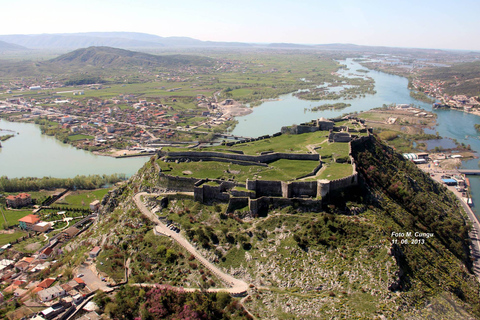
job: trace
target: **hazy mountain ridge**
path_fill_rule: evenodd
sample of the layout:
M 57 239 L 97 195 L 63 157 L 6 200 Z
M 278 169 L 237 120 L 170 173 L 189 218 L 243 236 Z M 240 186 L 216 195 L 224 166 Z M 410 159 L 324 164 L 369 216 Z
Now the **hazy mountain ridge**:
M 19 35 L 0 35 L 0 40 L 33 49 L 74 49 L 93 46 L 106 46 L 124 48 L 150 48 L 173 47 L 227 47 L 236 46 L 247 47 L 251 44 L 235 42 L 225 42 L 203 41 L 187 37 L 162 37 L 150 34 L 129 32 L 91 32 L 89 33 L 59 34 Z
M 0 52 L 18 51 L 23 50 L 28 50 L 27 48 L 20 45 L 15 44 L 0 40 Z
M 0 36 L 0 40 L 33 49 L 57 49 L 61 48 L 72 49 L 94 46 L 107 46 L 127 48 L 146 47 L 162 47 L 162 44 L 153 42 L 112 36 L 113 37 L 107 37 L 91 36 L 84 34 L 43 34 L 39 35 L 8 35 Z
M 75 49 L 93 46 L 106 46 L 126 49 L 145 48 L 187 48 L 191 47 L 204 48 L 223 47 L 266 48 L 308 49 L 344 51 L 359 51 L 382 52 L 392 53 L 397 52 L 443 52 L 443 50 L 431 49 L 389 47 L 379 46 L 368 46 L 352 44 L 333 43 L 331 44 L 307 44 L 285 43 L 256 43 L 240 42 L 204 41 L 188 37 L 175 36 L 173 37 L 163 37 L 146 33 L 132 32 L 85 32 L 87 33 L 55 34 L 34 34 L 26 35 L 22 34 L 12 35 L 0 35 L 0 40 L 3 41 L 32 49 Z

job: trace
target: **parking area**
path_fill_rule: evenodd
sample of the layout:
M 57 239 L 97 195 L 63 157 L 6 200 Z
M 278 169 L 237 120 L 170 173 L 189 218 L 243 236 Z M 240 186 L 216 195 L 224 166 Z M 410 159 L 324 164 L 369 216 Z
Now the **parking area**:
M 97 277 L 95 273 L 91 270 L 91 264 L 82 264 L 78 269 L 76 274 L 75 275 L 75 276 L 79 275 L 83 275 L 84 276 L 80 277 L 85 283 L 88 288 L 92 291 L 99 289 L 103 291 L 107 291 L 111 288 L 107 287 L 107 283 L 101 280 L 101 278 Z

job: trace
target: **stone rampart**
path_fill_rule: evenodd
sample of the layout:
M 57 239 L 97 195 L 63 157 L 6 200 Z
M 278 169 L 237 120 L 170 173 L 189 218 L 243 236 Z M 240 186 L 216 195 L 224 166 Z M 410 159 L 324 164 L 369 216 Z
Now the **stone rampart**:
M 329 191 L 333 191 L 345 188 L 359 184 L 358 183 L 358 175 L 355 171 L 355 173 L 347 177 L 330 181 L 330 186 Z
M 255 198 L 262 197 L 262 196 L 281 197 L 283 196 L 282 187 L 282 181 L 255 180 L 248 180 L 247 178 L 246 188 L 255 192 Z
M 249 198 L 247 197 L 230 197 L 230 198 L 226 212 L 227 213 L 233 213 L 235 210 L 243 208 L 249 205 Z
M 323 164 L 320 160 L 319 165 L 316 166 L 312 172 L 300 177 L 296 178 L 296 180 L 302 179 L 308 177 L 315 176 L 322 167 L 323 165 Z
M 250 190 L 238 190 L 232 189 L 230 192 L 230 194 L 234 197 L 243 197 L 254 198 L 255 196 L 255 192 Z
M 199 158 L 201 157 L 196 157 L 194 158 L 187 158 L 188 160 L 195 161 L 207 161 L 224 162 L 241 165 L 246 166 L 253 166 L 253 165 L 266 167 L 269 166 L 265 163 L 257 162 L 253 162 L 237 160 L 229 159 L 214 157 L 205 157 Z M 180 160 L 178 161 L 186 160 L 186 158 L 180 157 L 174 157 L 170 158 L 169 156 L 170 160 Z
M 301 182 L 294 182 L 288 183 L 289 193 L 289 197 L 291 198 L 308 197 L 313 197 L 313 198 L 317 197 L 317 181 L 303 181 Z
M 352 156 L 352 147 L 364 143 L 372 137 L 367 136 L 352 140 L 349 144 L 349 155 L 352 165 L 352 174 L 346 177 L 334 180 L 294 181 L 290 182 L 261 180 L 246 180 L 245 190 L 234 190 L 235 186 L 243 187 L 243 185 L 230 181 L 191 178 L 172 176 L 161 173 L 159 179 L 167 189 L 171 189 L 179 191 L 194 191 L 194 199 L 202 203 L 221 202 L 229 203 L 229 212 L 248 205 L 252 213 L 257 214 L 272 207 L 296 206 L 313 211 L 321 211 L 321 198 L 326 196 L 331 192 L 358 185 L 358 174 L 356 170 L 356 165 Z M 191 156 L 199 158 L 204 157 L 219 156 L 238 161 L 245 161 L 244 159 L 259 161 L 268 161 L 272 159 L 293 158 L 304 160 L 319 160 L 319 154 L 296 154 L 270 153 L 259 156 L 250 156 L 238 154 L 227 154 L 215 152 L 180 152 L 176 153 L 169 153 L 180 157 Z M 321 161 L 311 174 L 315 175 L 321 167 Z M 217 185 L 208 182 L 215 181 Z M 235 159 L 240 157 L 244 160 Z
M 262 197 L 261 197 L 257 199 L 248 199 L 249 208 L 252 214 L 257 215 L 263 212 L 268 212 L 269 209 L 274 208 L 280 208 L 290 206 L 294 207 L 297 210 L 302 210 L 314 212 L 322 212 L 322 201 L 320 200 L 309 199 L 293 198 Z
M 257 156 L 236 154 L 232 154 L 216 152 L 169 152 L 163 153 L 161 152 L 160 156 L 165 156 L 171 159 L 182 159 L 199 160 L 211 158 L 217 158 L 241 161 L 264 163 L 269 163 L 280 159 L 295 160 L 312 160 L 319 161 L 320 159 L 319 154 L 306 154 L 284 153 L 271 153 L 263 155 Z
M 194 188 L 194 200 L 204 203 L 219 202 L 228 202 L 230 198 L 229 191 L 235 187 L 235 183 L 230 181 L 212 180 L 218 184 L 214 185 L 205 184 L 210 180 L 203 180 L 196 184 Z
M 307 197 L 311 197 L 316 198 L 318 195 L 318 190 L 317 181 L 297 181 L 293 182 L 277 181 L 255 180 L 247 180 L 247 189 L 252 191 L 255 195 L 251 198 L 272 197 L 294 198 Z
M 159 176 L 159 181 L 164 188 L 173 190 L 186 192 L 190 192 L 194 189 L 195 185 L 195 184 L 199 179 L 195 178 L 181 177 L 177 176 L 173 176 L 166 174 L 161 173 Z

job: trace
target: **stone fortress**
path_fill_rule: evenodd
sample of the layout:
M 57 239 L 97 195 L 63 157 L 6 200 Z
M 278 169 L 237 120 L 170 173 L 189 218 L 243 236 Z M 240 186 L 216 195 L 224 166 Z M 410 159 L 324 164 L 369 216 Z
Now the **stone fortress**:
M 328 142 L 349 143 L 349 161 L 352 165 L 352 174 L 343 178 L 334 180 L 316 180 L 300 181 L 299 179 L 315 176 L 322 167 L 322 159 L 318 153 L 287 153 L 263 152 L 258 156 L 246 155 L 240 150 L 233 153 L 190 151 L 172 152 L 159 152 L 158 156 L 165 161 L 212 161 L 227 162 L 249 166 L 268 166 L 268 163 L 281 159 L 298 160 L 314 160 L 320 162 L 311 173 L 292 181 L 246 180 L 245 184 L 234 181 L 211 179 L 201 179 L 171 176 L 160 172 L 160 179 L 167 188 L 179 191 L 194 191 L 194 200 L 206 204 L 210 204 L 215 202 L 228 203 L 227 213 L 231 213 L 238 209 L 248 207 L 250 212 L 254 215 L 265 212 L 270 208 L 290 206 L 316 212 L 322 211 L 322 200 L 331 192 L 358 185 L 358 175 L 355 163 L 351 154 L 352 144 L 362 143 L 371 138 L 371 129 L 366 130 L 363 120 L 351 118 L 352 122 L 358 125 L 361 129 L 352 129 L 346 126 L 335 126 L 336 119 L 329 120 L 322 118 L 306 123 L 289 127 L 283 127 L 279 133 L 272 135 L 277 136 L 284 134 L 299 134 L 318 131 L 329 131 Z M 226 143 L 227 146 L 270 138 L 269 134 L 258 138 Z M 361 132 L 369 134 L 360 138 L 357 134 Z

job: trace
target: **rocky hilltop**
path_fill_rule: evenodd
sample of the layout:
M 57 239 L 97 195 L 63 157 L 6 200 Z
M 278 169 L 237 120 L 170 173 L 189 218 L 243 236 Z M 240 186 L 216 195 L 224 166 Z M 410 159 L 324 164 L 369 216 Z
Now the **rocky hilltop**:
M 360 185 L 330 193 L 322 202 L 323 211 L 319 213 L 303 212 L 292 206 L 273 209 L 263 216 L 255 216 L 242 208 L 226 215 L 226 204 L 205 205 L 194 201 L 191 195 L 167 190 L 159 176 L 158 158 L 154 157 L 125 184 L 112 191 L 102 200 L 103 211 L 95 225 L 77 244 L 88 242 L 104 248 L 98 259 L 103 263 L 96 268 L 116 281 L 123 281 L 126 260 L 130 271 L 129 283 L 157 283 L 189 288 L 216 288 L 228 285 L 211 273 L 186 251 L 167 237 L 153 234 L 154 224 L 143 215 L 133 201 L 134 195 L 140 192 L 155 193 L 155 197 L 143 197 L 143 202 L 164 221 L 169 221 L 206 258 L 225 272 L 249 284 L 249 288 L 241 303 L 253 316 L 263 319 L 299 318 L 303 319 L 340 318 L 426 319 L 468 319 L 480 317 L 479 286 L 472 271 L 468 232 L 469 224 L 455 197 L 399 154 L 373 137 L 355 145 L 351 152 L 359 174 Z M 141 297 L 135 300 L 142 305 Z

